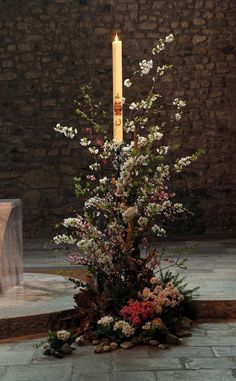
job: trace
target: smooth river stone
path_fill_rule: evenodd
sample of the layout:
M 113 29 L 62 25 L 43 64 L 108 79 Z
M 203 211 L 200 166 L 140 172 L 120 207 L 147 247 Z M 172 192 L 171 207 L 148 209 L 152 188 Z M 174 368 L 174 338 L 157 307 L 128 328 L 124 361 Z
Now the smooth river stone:
M 20 284 L 23 279 L 23 251 L 22 228 L 22 207 L 21 200 L 17 199 L 0 199 L 0 294 L 13 287 Z

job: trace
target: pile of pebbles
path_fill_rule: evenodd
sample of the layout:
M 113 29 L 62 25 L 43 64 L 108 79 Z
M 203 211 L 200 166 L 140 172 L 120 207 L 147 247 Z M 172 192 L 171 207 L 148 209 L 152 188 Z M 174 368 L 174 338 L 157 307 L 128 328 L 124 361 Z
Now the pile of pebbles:
M 110 339 L 106 338 L 102 339 L 96 339 L 92 341 L 94 353 L 102 353 L 109 352 L 115 350 L 119 348 L 125 349 L 127 350 L 135 346 L 145 344 L 143 345 L 148 345 L 162 349 L 167 349 L 169 345 L 177 345 L 182 343 L 181 337 L 187 337 L 192 335 L 190 329 L 192 323 L 190 319 L 184 318 L 181 322 L 178 330 L 175 335 L 168 332 L 165 338 L 163 343 L 158 341 L 158 340 L 140 336 L 141 337 L 134 337 L 133 339 L 124 341 L 119 343 L 112 338 Z M 86 344 L 86 338 L 82 335 L 75 340 L 78 345 L 82 345 Z
M 181 337 L 187 337 L 192 335 L 190 330 L 192 322 L 189 318 L 184 318 L 180 321 L 177 332 L 175 334 L 168 333 L 163 337 L 163 342 L 147 337 L 141 335 L 125 341 L 121 342 L 115 341 L 115 337 L 99 339 L 94 339 L 92 342 L 94 353 L 101 353 L 110 352 L 119 348 L 127 350 L 135 346 L 145 344 L 143 345 L 148 345 L 162 349 L 167 349 L 171 345 L 177 345 L 182 343 Z M 44 343 L 44 355 L 51 355 L 57 358 L 61 358 L 65 355 L 71 354 L 75 348 L 67 343 L 65 343 L 57 350 L 53 349 L 49 343 Z M 89 343 L 84 334 L 75 338 L 75 343 L 79 346 L 85 345 Z M 94 333 L 96 338 L 96 331 L 95 333 Z M 167 329 L 164 325 L 162 326 Z
M 175 335 L 169 333 L 166 335 L 165 342 L 161 344 L 158 340 L 145 337 L 135 337 L 131 340 L 129 341 L 125 341 L 119 344 L 118 342 L 114 341 L 109 341 L 108 339 L 98 340 L 93 340 L 92 344 L 95 353 L 100 353 L 109 352 L 116 349 L 121 348 L 126 350 L 138 345 L 145 344 L 143 345 L 148 345 L 158 347 L 161 349 L 167 349 L 169 345 L 176 345 L 181 344 L 182 341 L 181 338 Z M 187 331 L 182 331 L 181 336 L 181 337 L 186 336 L 191 336 L 191 332 Z

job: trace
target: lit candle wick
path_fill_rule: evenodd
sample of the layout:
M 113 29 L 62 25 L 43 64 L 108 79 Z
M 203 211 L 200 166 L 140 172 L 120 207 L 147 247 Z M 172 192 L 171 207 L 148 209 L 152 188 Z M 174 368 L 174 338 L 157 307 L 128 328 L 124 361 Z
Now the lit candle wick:
M 119 41 L 119 39 L 117 34 L 116 32 L 115 41 Z

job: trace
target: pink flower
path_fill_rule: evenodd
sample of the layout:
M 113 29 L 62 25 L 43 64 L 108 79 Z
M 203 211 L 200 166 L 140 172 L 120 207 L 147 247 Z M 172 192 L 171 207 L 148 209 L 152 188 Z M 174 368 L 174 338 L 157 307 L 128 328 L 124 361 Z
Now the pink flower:
M 145 298 L 149 298 L 148 297 L 150 293 L 150 289 L 147 287 L 145 287 L 142 292 L 142 296 Z
M 97 138 L 96 140 L 96 144 L 99 146 L 101 146 L 105 143 L 104 142 L 101 138 Z
M 153 317 L 154 315 L 154 311 L 153 307 L 152 302 L 148 301 L 144 301 L 134 300 L 131 299 L 128 301 L 128 305 L 124 306 L 120 311 L 121 315 L 133 324 L 135 325 L 139 325 L 141 324 L 148 319 Z
M 161 191 L 159 193 L 159 199 L 163 201 L 165 201 L 169 199 L 169 194 L 167 192 Z
M 172 282 L 169 282 L 165 285 L 161 284 L 157 285 L 152 285 L 155 286 L 153 290 L 147 289 L 149 288 L 144 288 L 142 292 L 142 297 L 147 301 L 151 302 L 153 308 L 156 314 L 161 314 L 162 312 L 163 307 L 168 308 L 168 307 L 173 308 L 179 305 L 184 299 L 183 295 L 182 295 Z M 149 293 L 146 291 L 149 290 Z
M 161 201 L 163 202 L 169 200 L 169 194 L 166 192 L 162 190 L 160 191 L 155 191 L 151 196 L 151 201 L 154 202 Z
M 85 177 L 89 180 L 94 181 L 96 180 L 96 177 L 93 175 L 88 175 Z
M 138 316 L 134 316 L 134 317 L 132 321 L 133 324 L 136 325 L 140 325 L 142 323 L 140 318 Z
M 150 279 L 150 283 L 154 285 L 160 283 L 160 280 L 156 277 L 155 276 Z
M 86 128 L 85 131 L 88 135 L 91 135 L 92 133 L 92 129 L 90 128 Z

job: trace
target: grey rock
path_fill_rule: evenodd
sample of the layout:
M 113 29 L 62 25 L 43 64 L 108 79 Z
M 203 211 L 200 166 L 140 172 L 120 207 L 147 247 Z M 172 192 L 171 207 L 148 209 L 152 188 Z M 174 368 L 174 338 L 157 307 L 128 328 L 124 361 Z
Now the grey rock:
M 81 346 L 86 344 L 86 339 L 84 335 L 80 335 L 82 336 L 77 337 L 75 341 L 77 345 Z
M 110 344 L 110 340 L 105 338 L 101 340 L 101 344 L 105 345 L 109 345 Z
M 138 345 L 140 342 L 141 341 L 139 337 L 134 337 L 131 341 L 134 345 Z
M 129 349 L 133 347 L 135 345 L 131 342 L 133 341 L 127 341 L 125 342 L 124 342 L 119 346 L 124 349 Z
M 60 351 L 60 352 L 64 354 L 68 354 L 72 353 L 73 349 L 68 343 L 65 343 L 61 346 Z
M 117 342 L 113 342 L 109 344 L 111 345 L 110 346 L 112 350 L 113 350 L 117 349 L 119 345 L 118 344 Z
M 182 328 L 190 328 L 192 323 L 192 322 L 189 318 L 185 317 L 184 317 L 180 320 L 179 325 L 179 327 Z
M 102 345 L 97 345 L 95 346 L 94 347 L 94 353 L 102 353 L 103 352 L 103 348 Z
M 53 356 L 57 358 L 63 358 L 64 357 L 62 353 L 55 351 L 54 350 Z
M 103 348 L 103 352 L 110 352 L 111 350 L 111 346 L 109 345 L 105 345 L 101 348 Z
M 149 345 L 154 346 L 158 346 L 159 345 L 159 341 L 152 339 L 149 341 Z
M 160 343 L 158 347 L 161 349 L 168 349 L 168 345 L 166 344 L 161 343 L 161 345 Z
M 47 356 L 50 355 L 51 355 L 51 350 L 52 349 L 48 348 L 44 350 L 43 353 L 43 354 Z
M 172 334 L 168 333 L 166 337 L 166 343 L 169 344 L 180 344 L 181 341 L 180 340 L 178 337 Z
M 181 337 L 188 337 L 192 336 L 192 333 L 190 331 L 184 330 L 180 330 L 182 331 L 178 331 L 176 334 L 176 336 Z
M 101 343 L 100 340 L 93 340 L 92 343 L 93 346 L 99 345 Z

